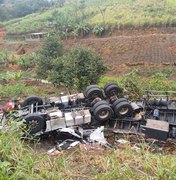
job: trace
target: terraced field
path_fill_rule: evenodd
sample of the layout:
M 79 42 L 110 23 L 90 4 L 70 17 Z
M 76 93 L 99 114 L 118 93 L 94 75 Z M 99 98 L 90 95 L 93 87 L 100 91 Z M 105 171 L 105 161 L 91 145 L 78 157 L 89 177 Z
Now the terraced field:
M 124 35 L 102 38 L 92 38 L 77 40 L 73 40 L 66 43 L 70 45 L 72 47 L 75 43 L 85 45 L 83 46 L 89 47 L 93 49 L 98 53 L 104 57 L 106 65 L 113 67 L 120 66 L 118 65 L 125 64 L 130 66 L 137 65 L 146 65 L 144 64 L 152 65 L 156 64 L 157 65 L 176 65 L 176 34 L 163 34 L 155 33 L 157 34 L 135 35 Z

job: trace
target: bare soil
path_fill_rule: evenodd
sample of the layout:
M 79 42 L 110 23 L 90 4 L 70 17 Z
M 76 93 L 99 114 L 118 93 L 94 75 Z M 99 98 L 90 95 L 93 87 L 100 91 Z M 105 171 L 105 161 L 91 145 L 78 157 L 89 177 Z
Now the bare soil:
M 90 35 L 83 38 L 75 38 L 77 39 L 69 38 L 63 42 L 67 50 L 79 44 L 83 45 L 84 47 L 93 49 L 96 53 L 102 56 L 106 65 L 110 68 L 110 71 L 106 74 L 110 76 L 115 76 L 124 74 L 128 72 L 133 68 L 147 68 L 154 67 L 162 69 L 166 66 L 176 66 L 176 28 L 152 28 L 148 29 L 124 30 L 115 31 L 111 34 L 106 34 L 102 37 L 97 37 L 93 35 Z M 0 42 L 0 50 L 4 48 L 15 52 L 20 55 L 24 54 L 28 54 L 34 51 L 38 51 L 42 45 L 38 44 L 15 44 L 5 45 Z
M 111 68 L 111 71 L 107 74 L 112 75 L 117 75 L 126 73 L 130 69 L 135 66 L 139 67 L 144 66 L 142 67 L 155 66 L 176 66 L 176 34 L 164 34 L 156 33 L 158 34 L 130 35 L 123 35 L 110 37 L 100 38 L 93 38 L 70 40 L 65 41 L 66 46 L 69 48 L 76 45 L 76 44 L 80 44 L 87 48 L 93 49 L 97 53 L 104 57 L 105 64 Z

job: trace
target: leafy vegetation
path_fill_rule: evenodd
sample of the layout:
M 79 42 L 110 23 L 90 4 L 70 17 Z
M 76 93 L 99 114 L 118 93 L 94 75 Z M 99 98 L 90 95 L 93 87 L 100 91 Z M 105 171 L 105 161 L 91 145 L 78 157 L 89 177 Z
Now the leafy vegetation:
M 131 148 L 131 144 L 127 144 L 121 148 L 113 151 L 107 150 L 95 152 L 89 152 L 81 151 L 78 147 L 68 152 L 62 153 L 56 158 L 49 156 L 45 153 L 38 153 L 36 150 L 40 143 L 36 140 L 32 148 L 25 142 L 21 140 L 23 127 L 20 122 L 10 121 L 9 126 L 7 131 L 0 131 L 0 158 L 0 178 L 3 179 L 76 179 L 80 178 L 93 179 L 174 179 L 176 175 L 176 161 L 175 152 L 171 154 L 159 151 L 154 153 L 145 141 L 141 140 L 141 147 L 137 150 Z
M 50 5 L 49 1 L 45 0 L 40 0 L 36 1 L 30 0 L 22 0 L 24 1 L 18 0 L 4 0 L 0 2 L 0 21 L 3 21 L 9 19 L 18 17 L 22 17 L 29 14 L 39 11 L 41 11 L 41 10 L 49 7 Z
M 14 83 L 16 84 L 12 84 L 0 85 L 0 91 L 1 97 L 16 98 L 31 94 L 33 94 L 35 91 L 35 87 L 30 87 L 23 85 L 25 84 L 18 83 Z
M 13 80 L 17 81 L 21 79 L 23 74 L 22 73 L 21 71 L 17 72 L 11 72 L 7 71 L 6 73 L 1 75 L 0 80 L 2 80 L 6 81 Z
M 38 77 L 43 78 L 47 78 L 48 76 L 48 71 L 50 71 L 53 67 L 52 63 L 53 59 L 57 59 L 57 58 L 62 56 L 63 54 L 63 44 L 61 40 L 59 39 L 57 34 L 51 34 L 45 39 L 44 44 L 40 52 L 38 62 L 38 66 L 37 71 Z
M 54 60 L 52 65 L 53 65 L 52 69 L 49 73 L 49 79 L 52 83 L 57 84 L 63 84 L 67 87 L 71 88 L 75 87 L 76 89 L 81 90 L 85 89 L 88 85 L 98 83 L 99 80 L 101 76 L 105 72 L 106 68 L 103 64 L 103 62 L 102 58 L 94 54 L 91 50 L 82 48 L 78 46 L 65 55 L 59 58 Z
M 59 28 L 63 30 L 65 34 L 69 28 L 74 29 L 80 24 L 84 24 L 84 26 L 94 29 L 94 26 L 102 26 L 106 30 L 117 28 L 117 29 L 126 28 L 130 28 L 158 26 L 176 26 L 176 11 L 175 0 L 151 0 L 147 1 L 137 0 L 124 0 L 126 1 L 118 0 L 90 0 L 86 1 L 80 0 L 70 0 L 58 7 L 52 7 L 47 10 L 42 12 L 29 15 L 22 18 L 14 19 L 3 23 L 6 27 L 8 33 L 24 33 L 33 31 L 37 31 L 47 27 L 52 28 L 55 26 L 59 26 Z M 27 25 L 30 24 L 30 26 Z
M 176 83 L 174 80 L 170 80 L 169 81 L 168 76 L 171 72 L 171 69 L 165 69 L 161 72 L 158 72 L 154 73 L 150 76 L 146 77 L 138 74 L 139 71 L 138 70 L 134 70 L 127 74 L 118 78 L 112 77 L 106 77 L 106 76 L 101 79 L 99 84 L 102 88 L 106 83 L 111 82 L 115 82 L 125 89 L 128 92 L 126 92 L 132 99 L 141 98 L 144 93 L 145 90 L 152 90 L 171 91 L 176 91 Z
M 17 63 L 21 68 L 25 70 L 26 69 L 32 68 L 35 67 L 36 63 L 37 63 L 39 58 L 38 54 L 33 52 L 33 53 L 30 54 L 26 56 L 22 56 L 18 59 Z
M 0 63 L 8 64 L 10 62 L 9 55 L 8 57 L 9 52 L 6 50 L 2 50 L 4 51 L 0 51 Z
M 39 60 L 37 68 L 37 73 L 40 78 L 48 78 L 48 80 L 54 84 L 62 84 L 70 88 L 74 88 L 81 90 L 85 88 L 87 86 L 91 84 L 94 84 L 98 82 L 101 76 L 105 71 L 106 69 L 104 65 L 103 66 L 103 62 L 102 58 L 94 54 L 91 50 L 80 47 L 79 46 L 75 48 L 64 54 L 63 53 L 63 46 L 62 42 L 57 39 L 58 35 L 53 35 L 55 36 L 50 36 L 46 39 L 43 47 L 41 51 Z
M 96 25 L 95 25 L 92 31 L 94 34 L 98 36 L 102 36 L 103 32 L 104 32 L 104 28 L 102 26 Z

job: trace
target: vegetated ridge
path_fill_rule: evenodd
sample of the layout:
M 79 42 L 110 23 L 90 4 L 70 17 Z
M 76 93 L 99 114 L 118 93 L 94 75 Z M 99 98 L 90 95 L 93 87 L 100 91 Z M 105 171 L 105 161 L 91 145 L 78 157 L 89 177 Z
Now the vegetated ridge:
M 102 29 L 108 31 L 110 34 L 115 29 L 135 28 L 142 27 L 147 27 L 176 26 L 176 1 L 172 0 L 150 0 L 146 1 L 138 0 L 89 0 L 85 1 L 75 0 L 69 0 L 64 3 L 62 7 L 59 6 L 55 7 L 51 7 L 46 10 L 43 10 L 24 17 L 9 20 L 1 23 L 7 29 L 7 33 L 25 33 L 37 31 L 48 28 L 55 27 L 55 25 L 62 26 L 62 30 L 65 35 L 67 35 L 66 29 L 70 28 L 82 30 L 85 34 L 91 31 L 98 34 Z M 75 32 L 72 33 L 75 35 Z

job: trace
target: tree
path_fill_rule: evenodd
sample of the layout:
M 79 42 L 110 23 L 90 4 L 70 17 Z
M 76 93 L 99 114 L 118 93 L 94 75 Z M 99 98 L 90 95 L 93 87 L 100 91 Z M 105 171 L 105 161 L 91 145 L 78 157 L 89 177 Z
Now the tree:
M 3 9 L 1 10 L 0 11 L 0 20 L 4 21 L 5 20 L 12 18 L 21 17 L 35 12 L 40 11 L 49 7 L 50 5 L 49 1 L 47 0 L 36 0 L 38 1 L 30 0 L 0 0 L 0 9 Z
M 100 4 L 98 6 L 98 10 L 99 10 L 102 17 L 103 24 L 105 27 L 106 23 L 106 12 L 109 6 L 105 4 L 102 6 L 102 5 L 104 2 L 104 0 L 100 0 Z
M 48 76 L 48 71 L 53 68 L 52 63 L 53 59 L 57 59 L 59 57 L 63 55 L 63 44 L 62 42 L 57 35 L 58 34 L 50 34 L 44 41 L 42 49 L 40 52 L 40 56 L 38 62 L 37 69 L 37 73 L 38 77 L 43 78 L 47 78 Z
M 53 67 L 49 72 L 48 76 L 50 81 L 54 84 L 64 84 L 67 88 L 75 87 L 80 90 L 84 89 L 87 86 L 91 84 L 96 84 L 99 80 L 101 76 L 105 71 L 106 69 L 104 65 L 103 66 L 103 61 L 101 57 L 93 53 L 90 49 L 86 49 L 82 47 L 78 46 L 65 55 L 59 58 L 52 61 L 52 67 Z
M 52 23 L 55 27 L 55 31 L 57 31 L 61 36 L 62 34 L 62 33 L 66 31 L 67 28 L 69 23 L 68 24 L 68 20 L 64 13 L 62 13 L 56 10 L 55 9 L 52 13 L 52 15 L 49 19 L 48 17 L 48 21 Z
M 86 1 L 84 0 L 71 0 L 73 1 L 68 1 L 70 8 L 70 12 L 72 19 L 73 22 L 74 20 L 74 23 L 79 24 L 81 22 L 83 23 L 85 17 L 85 13 Z
M 52 0 L 50 1 L 52 5 L 53 6 L 57 6 L 58 4 L 59 7 L 63 7 L 65 3 L 65 0 Z

